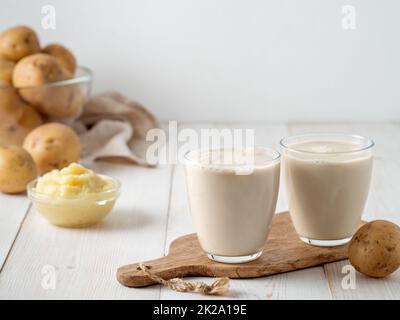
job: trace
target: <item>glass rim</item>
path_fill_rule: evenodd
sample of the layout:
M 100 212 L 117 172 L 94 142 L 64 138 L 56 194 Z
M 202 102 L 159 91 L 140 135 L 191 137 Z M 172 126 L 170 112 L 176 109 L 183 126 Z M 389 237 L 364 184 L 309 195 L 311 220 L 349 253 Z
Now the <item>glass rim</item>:
M 285 150 L 288 150 L 294 152 L 306 154 L 330 155 L 331 154 L 351 154 L 365 151 L 370 149 L 375 146 L 375 142 L 371 139 L 367 137 L 361 135 L 355 134 L 339 133 L 319 132 L 321 133 L 312 133 L 302 134 L 287 136 L 281 139 L 280 142 L 281 147 Z M 333 136 L 352 139 L 357 139 L 361 141 L 365 141 L 367 145 L 353 150 L 345 151 L 327 151 L 329 152 L 321 151 L 313 151 L 299 150 L 292 148 L 285 142 L 290 139 L 295 139 L 313 137 L 325 137 Z
M 39 200 L 43 200 L 48 198 L 61 199 L 64 201 L 78 201 L 84 198 L 81 196 L 65 197 L 57 196 L 55 197 L 51 195 L 41 192 L 36 191 L 35 187 L 40 177 L 38 177 L 31 181 L 27 185 L 27 190 L 28 198 L 33 201 Z M 102 196 L 113 195 L 113 197 L 104 199 L 105 200 L 109 200 L 118 198 L 120 193 L 121 186 L 121 182 L 117 179 L 113 177 L 105 175 L 99 174 L 97 175 L 99 176 L 112 181 L 114 183 L 114 187 L 105 191 L 99 193 L 91 194 L 86 195 L 90 198 L 90 197 L 94 196 Z M 96 199 L 95 202 L 99 202 Z
M 199 165 L 207 167 L 209 166 L 216 165 L 224 167 L 228 167 L 232 168 L 232 166 L 238 167 L 238 168 L 252 165 L 255 167 L 262 167 L 276 162 L 280 160 L 281 156 L 280 152 L 272 148 L 267 147 L 255 146 L 256 147 L 246 148 L 229 147 L 211 148 L 198 148 L 189 150 L 185 153 L 183 157 L 184 159 L 184 163 L 190 163 L 195 165 Z M 220 164 L 222 163 L 214 164 L 208 164 L 204 165 L 197 161 L 190 158 L 189 159 L 189 155 L 195 152 L 200 152 L 223 150 L 235 150 L 233 149 L 245 150 L 247 149 L 268 151 L 275 156 L 271 157 L 273 158 L 267 160 L 261 164 L 256 165 L 254 164 L 234 164 L 236 165 L 228 164 Z
M 80 71 L 83 73 L 80 75 L 76 76 L 71 79 L 64 80 L 45 83 L 40 85 L 27 86 L 15 87 L 14 88 L 18 90 L 25 89 L 43 88 L 52 87 L 56 87 L 70 85 L 87 83 L 91 83 L 93 80 L 93 72 L 90 68 L 83 66 L 78 66 L 76 71 Z M 0 89 L 2 88 L 0 85 Z

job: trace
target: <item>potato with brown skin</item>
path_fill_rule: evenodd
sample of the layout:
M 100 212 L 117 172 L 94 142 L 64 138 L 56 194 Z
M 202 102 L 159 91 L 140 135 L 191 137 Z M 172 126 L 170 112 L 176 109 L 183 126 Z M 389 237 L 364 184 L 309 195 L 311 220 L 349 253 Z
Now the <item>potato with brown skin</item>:
M 22 99 L 17 95 L 17 90 L 5 82 L 0 80 L 0 122 L 5 123 L 18 121 L 17 120 L 21 117 L 23 113 Z
M 52 56 L 57 59 L 62 66 L 72 75 L 74 75 L 76 70 L 77 63 L 75 57 L 71 51 L 64 46 L 60 44 L 50 44 L 43 48 L 41 52 L 46 53 Z
M 43 114 L 50 117 L 58 119 L 62 118 L 75 117 L 81 113 L 83 104 L 83 97 L 79 85 L 73 84 L 67 85 L 49 87 L 44 87 L 19 89 L 20 95 Z
M 396 270 L 400 265 L 400 227 L 391 222 L 383 220 L 375 220 L 364 225 L 357 231 L 350 242 L 348 251 L 349 255 L 349 260 L 356 270 L 368 276 L 378 278 L 387 276 Z
M 4 58 L 15 62 L 29 55 L 34 54 L 40 51 L 40 46 L 38 38 L 35 32 L 31 28 L 24 26 L 15 26 L 17 27 L 10 28 L 4 31 L 0 36 L 0 56 Z
M 71 79 L 70 73 L 64 69 L 58 61 L 53 57 L 47 54 L 39 53 L 27 57 L 18 62 L 14 68 L 12 80 L 15 87 L 19 88 L 20 95 L 29 103 L 37 108 L 43 114 L 54 117 L 69 117 L 77 115 L 81 111 L 82 103 L 82 96 L 79 85 L 62 85 L 50 86 L 45 84 L 53 82 Z
M 32 156 L 36 163 L 40 175 L 54 169 L 61 169 L 73 162 L 77 162 L 80 158 L 80 154 L 81 150 L 79 137 L 77 135 L 70 127 L 59 123 L 48 123 L 38 127 L 29 133 L 24 141 L 23 146 Z
M 25 138 L 29 133 L 31 131 L 42 124 L 43 120 L 40 114 L 31 106 L 21 101 L 22 112 L 21 116 L 14 120 L 4 121 L 0 121 L 0 145 L 2 144 L 22 146 L 23 142 Z
M 42 53 L 37 53 L 21 59 L 15 66 L 13 72 L 12 80 L 15 87 L 20 88 L 34 86 L 38 86 L 49 83 L 64 80 L 70 79 L 71 75 L 67 72 L 55 58 L 48 54 Z
M 25 103 L 24 104 L 24 111 L 21 118 L 19 119 L 18 124 L 23 128 L 25 128 L 30 131 L 35 128 L 41 125 L 43 122 L 42 116 L 31 106 Z
M 0 81 L 3 81 L 9 84 L 13 83 L 12 82 L 12 75 L 13 69 L 15 65 L 15 62 L 1 58 L 0 59 Z
M 29 153 L 21 147 L 15 146 L 0 146 L 0 192 L 13 194 L 22 192 L 26 190 L 26 187 L 29 182 L 36 178 L 37 174 L 35 162 Z

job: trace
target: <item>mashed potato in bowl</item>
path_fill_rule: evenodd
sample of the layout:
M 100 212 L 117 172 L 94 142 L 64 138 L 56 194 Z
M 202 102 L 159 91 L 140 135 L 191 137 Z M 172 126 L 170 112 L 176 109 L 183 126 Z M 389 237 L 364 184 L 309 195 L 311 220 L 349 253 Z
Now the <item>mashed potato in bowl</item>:
M 63 227 L 86 227 L 95 224 L 105 217 L 112 209 L 119 194 L 120 185 L 118 181 L 110 177 L 97 174 L 93 171 L 88 169 L 77 163 L 72 163 L 67 167 L 60 170 L 53 170 L 45 174 L 28 185 L 28 194 L 36 210 L 52 224 Z

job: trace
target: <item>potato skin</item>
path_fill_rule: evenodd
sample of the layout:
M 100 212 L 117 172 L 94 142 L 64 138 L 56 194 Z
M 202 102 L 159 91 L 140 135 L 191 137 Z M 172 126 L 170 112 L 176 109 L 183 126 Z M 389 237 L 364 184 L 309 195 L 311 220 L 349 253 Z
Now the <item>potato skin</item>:
M 391 222 L 383 220 L 376 220 L 366 224 L 359 229 L 353 237 L 349 245 L 349 260 L 356 270 L 368 276 L 378 278 L 387 276 L 396 270 L 400 265 L 400 227 Z
M 0 83 L 0 144 L 21 146 L 26 135 L 33 129 L 40 125 L 43 121 L 41 116 L 34 108 L 23 101 L 17 94 L 16 89 L 6 84 L 2 85 L 1 80 Z
M 21 59 L 15 66 L 13 71 L 12 80 L 14 86 L 18 88 L 22 87 L 39 86 L 48 83 L 70 79 L 71 75 L 63 69 L 57 59 L 48 54 L 42 53 L 37 53 Z
M 22 99 L 18 95 L 16 89 L 11 86 L 6 82 L 0 81 L 0 123 L 4 123 L 13 122 L 17 121 L 22 116 L 23 112 L 23 103 Z
M 10 194 L 19 193 L 25 191 L 28 183 L 36 178 L 37 174 L 35 162 L 29 153 L 21 147 L 15 146 L 0 146 L 0 191 L 4 193 L 12 193 Z
M 61 169 L 73 162 L 77 162 L 80 158 L 81 147 L 79 138 L 75 132 L 68 126 L 58 123 L 48 123 L 38 127 L 29 133 L 23 142 L 23 146 L 32 156 L 36 163 L 40 175 L 54 169 Z
M 49 44 L 44 49 L 43 47 L 42 52 L 50 55 L 57 59 L 62 66 L 72 75 L 75 74 L 77 64 L 76 59 L 72 52 L 64 46 L 60 44 Z
M 24 104 L 24 110 L 22 115 L 18 122 L 19 125 L 24 128 L 31 130 L 39 126 L 43 123 L 43 120 L 40 114 L 31 106 L 25 103 Z
M 15 62 L 11 61 L 6 59 L 0 58 L 0 81 L 7 82 L 5 83 L 11 84 L 12 82 L 12 75 L 13 69 L 15 65 Z
M 54 117 L 69 117 L 77 115 L 81 111 L 82 105 L 82 96 L 79 85 L 46 86 L 45 84 L 53 82 L 71 79 L 71 74 L 60 65 L 56 58 L 44 53 L 39 53 L 27 57 L 18 62 L 14 69 L 12 79 L 14 86 L 19 88 L 19 94 L 30 104 L 36 107 L 43 114 Z
M 79 85 L 73 84 L 72 85 L 49 87 L 44 87 L 20 89 L 19 90 L 20 95 L 28 102 L 40 111 L 41 113 L 50 117 L 59 118 L 73 117 L 79 115 L 82 109 L 83 103 L 83 97 Z
M 15 26 L 17 27 L 10 28 L 4 31 L 0 36 L 0 56 L 4 58 L 15 62 L 29 55 L 34 54 L 40 51 L 40 46 L 38 38 L 35 32 L 31 28 L 24 26 Z
M 22 146 L 23 142 L 25 138 L 29 133 L 31 131 L 42 124 L 43 120 L 40 114 L 31 106 L 23 102 L 20 102 L 20 106 L 22 109 L 22 114 L 17 118 L 13 120 L 5 121 L 0 121 L 0 144 L 7 145 L 11 145 Z

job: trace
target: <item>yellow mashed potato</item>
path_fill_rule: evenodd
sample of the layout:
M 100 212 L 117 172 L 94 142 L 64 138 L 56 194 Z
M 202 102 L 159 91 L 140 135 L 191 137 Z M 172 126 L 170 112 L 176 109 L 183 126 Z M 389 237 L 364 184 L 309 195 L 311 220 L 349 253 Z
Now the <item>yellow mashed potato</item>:
M 86 168 L 76 163 L 72 163 L 67 167 L 60 170 L 54 170 L 44 175 L 38 179 L 36 184 L 31 191 L 28 185 L 28 194 L 38 212 L 52 224 L 57 226 L 74 228 L 81 227 L 86 227 L 95 224 L 105 217 L 112 209 L 119 194 L 119 185 L 117 181 L 109 177 L 98 175 L 93 171 Z
M 66 167 L 60 170 L 53 170 L 39 178 L 36 187 L 37 192 L 51 196 L 58 197 L 64 197 L 68 198 L 75 197 L 83 197 L 86 195 L 90 195 L 102 193 L 115 188 L 114 182 L 110 180 L 98 175 L 93 171 L 86 168 L 76 163 L 73 163 Z

